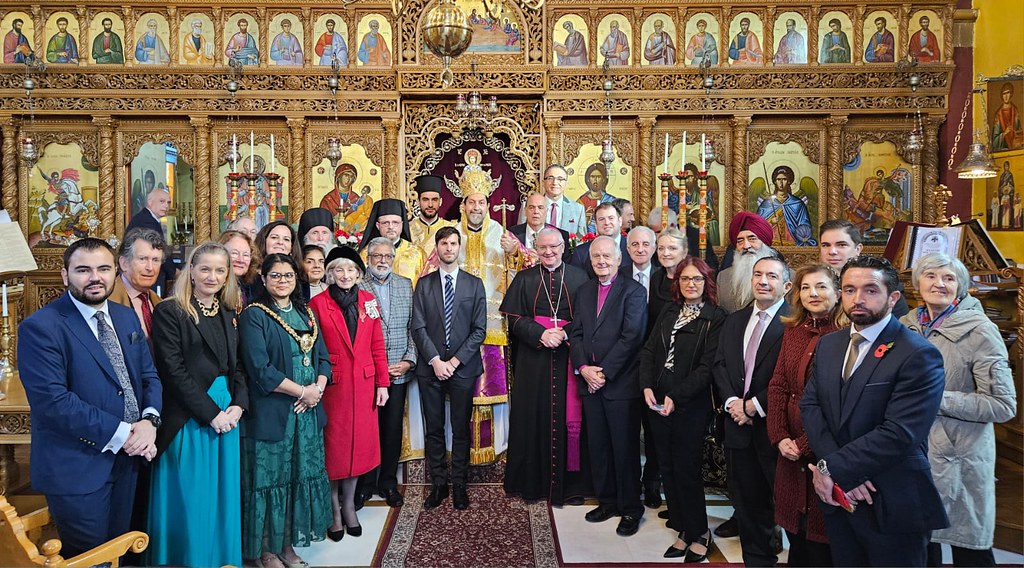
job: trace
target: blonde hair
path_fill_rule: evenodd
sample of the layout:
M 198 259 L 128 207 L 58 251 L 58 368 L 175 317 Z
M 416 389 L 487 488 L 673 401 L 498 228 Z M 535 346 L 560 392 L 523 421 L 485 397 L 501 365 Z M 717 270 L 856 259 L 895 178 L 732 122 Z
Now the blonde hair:
M 336 285 L 336 280 L 333 274 L 333 268 L 340 267 L 349 266 L 356 269 L 356 270 L 359 275 L 356 280 L 354 285 L 357 286 L 363 279 L 363 271 L 359 268 L 358 264 L 349 258 L 339 257 L 332 260 L 325 268 L 325 280 L 328 285 Z
M 795 327 L 801 325 L 808 316 L 808 312 L 801 302 L 800 295 L 801 287 L 805 277 L 815 274 L 822 274 L 826 275 L 836 295 L 836 302 L 827 318 L 840 328 L 850 325 L 842 306 L 842 296 L 840 278 L 829 265 L 822 263 L 813 263 L 801 267 L 796 273 L 792 280 L 793 286 L 787 299 L 790 306 L 790 314 L 780 318 L 786 327 Z
M 231 269 L 231 260 L 229 251 L 223 245 L 213 241 L 206 241 L 192 250 L 187 259 L 186 268 L 188 272 L 202 256 L 210 254 L 223 256 L 227 263 L 227 278 L 224 285 L 216 295 L 219 302 L 227 309 L 236 310 L 240 307 L 240 293 L 236 277 Z M 198 324 L 199 316 L 192 303 L 194 289 L 190 273 L 179 275 L 175 284 L 173 300 L 190 318 L 194 323 Z

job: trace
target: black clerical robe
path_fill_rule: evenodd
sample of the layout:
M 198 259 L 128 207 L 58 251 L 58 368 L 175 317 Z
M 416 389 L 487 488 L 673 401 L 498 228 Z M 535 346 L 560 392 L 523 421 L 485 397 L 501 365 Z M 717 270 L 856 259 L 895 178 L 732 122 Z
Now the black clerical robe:
M 499 310 L 508 317 L 508 329 L 511 339 L 513 378 L 509 394 L 510 405 L 509 438 L 504 486 L 507 493 L 527 500 L 548 499 L 552 505 L 559 506 L 568 500 L 593 495 L 585 440 L 582 427 L 577 438 L 569 435 L 567 424 L 567 389 L 570 361 L 567 342 L 552 350 L 542 346 L 539 340 L 547 327 L 534 318 L 557 318 L 559 327 L 564 327 L 573 317 L 576 290 L 589 279 L 583 270 L 564 263 L 552 272 L 540 265 L 519 272 L 511 283 Z M 577 461 L 568 457 L 570 451 L 578 455 L 578 469 L 570 470 L 570 464 Z

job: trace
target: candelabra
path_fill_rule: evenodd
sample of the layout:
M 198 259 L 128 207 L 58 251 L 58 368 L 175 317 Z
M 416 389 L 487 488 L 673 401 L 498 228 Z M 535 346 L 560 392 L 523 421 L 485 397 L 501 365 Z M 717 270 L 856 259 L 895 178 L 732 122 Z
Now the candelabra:
M 469 93 L 468 102 L 466 96 L 461 93 L 457 94 L 455 110 L 463 131 L 479 130 L 489 137 L 491 136 L 491 124 L 498 114 L 497 97 L 492 95 L 485 106 L 481 101 L 481 95 L 477 90 Z
M 237 209 L 241 179 L 245 175 L 237 172 L 232 172 L 228 174 L 229 192 L 229 200 L 228 217 L 229 221 L 235 221 L 238 217 L 238 207 Z
M 666 171 L 658 175 L 658 177 L 661 182 L 661 202 L 662 212 L 661 221 L 663 230 L 668 227 L 668 222 L 670 182 L 673 176 Z

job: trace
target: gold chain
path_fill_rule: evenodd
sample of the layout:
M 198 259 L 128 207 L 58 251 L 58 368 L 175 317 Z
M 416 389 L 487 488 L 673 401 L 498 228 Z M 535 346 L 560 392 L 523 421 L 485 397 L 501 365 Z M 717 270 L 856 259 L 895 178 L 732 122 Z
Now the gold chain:
M 201 302 L 197 300 L 200 310 L 204 316 L 212 318 L 218 315 L 220 306 L 219 301 L 216 297 L 214 297 L 212 307 L 208 309 Z
M 306 307 L 312 334 L 310 335 L 301 336 L 277 314 L 270 308 L 260 303 L 252 303 L 246 309 L 255 307 L 264 311 L 282 327 L 298 344 L 302 353 L 309 353 L 314 345 L 318 336 L 318 329 L 311 308 Z
M 965 100 L 965 104 L 962 113 L 956 134 L 954 138 L 947 164 L 947 170 L 952 170 L 959 142 L 960 143 L 962 131 L 965 125 L 968 109 L 972 101 L 974 94 L 973 90 Z

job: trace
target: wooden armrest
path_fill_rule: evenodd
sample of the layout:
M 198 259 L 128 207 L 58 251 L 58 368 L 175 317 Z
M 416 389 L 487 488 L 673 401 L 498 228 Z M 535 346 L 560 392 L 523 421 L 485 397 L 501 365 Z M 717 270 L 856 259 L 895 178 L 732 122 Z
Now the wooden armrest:
M 109 562 L 115 567 L 119 565 L 119 559 L 130 550 L 135 553 L 140 553 L 148 547 L 149 535 L 139 531 L 131 531 L 109 541 L 77 556 L 66 560 L 61 566 L 77 566 L 88 567 Z M 49 541 L 43 545 L 45 555 L 47 553 L 47 545 L 55 541 Z M 48 558 L 47 565 L 52 565 Z
M 41 528 L 50 523 L 51 519 L 48 510 L 48 506 L 28 514 L 20 516 L 24 529 L 26 532 Z

